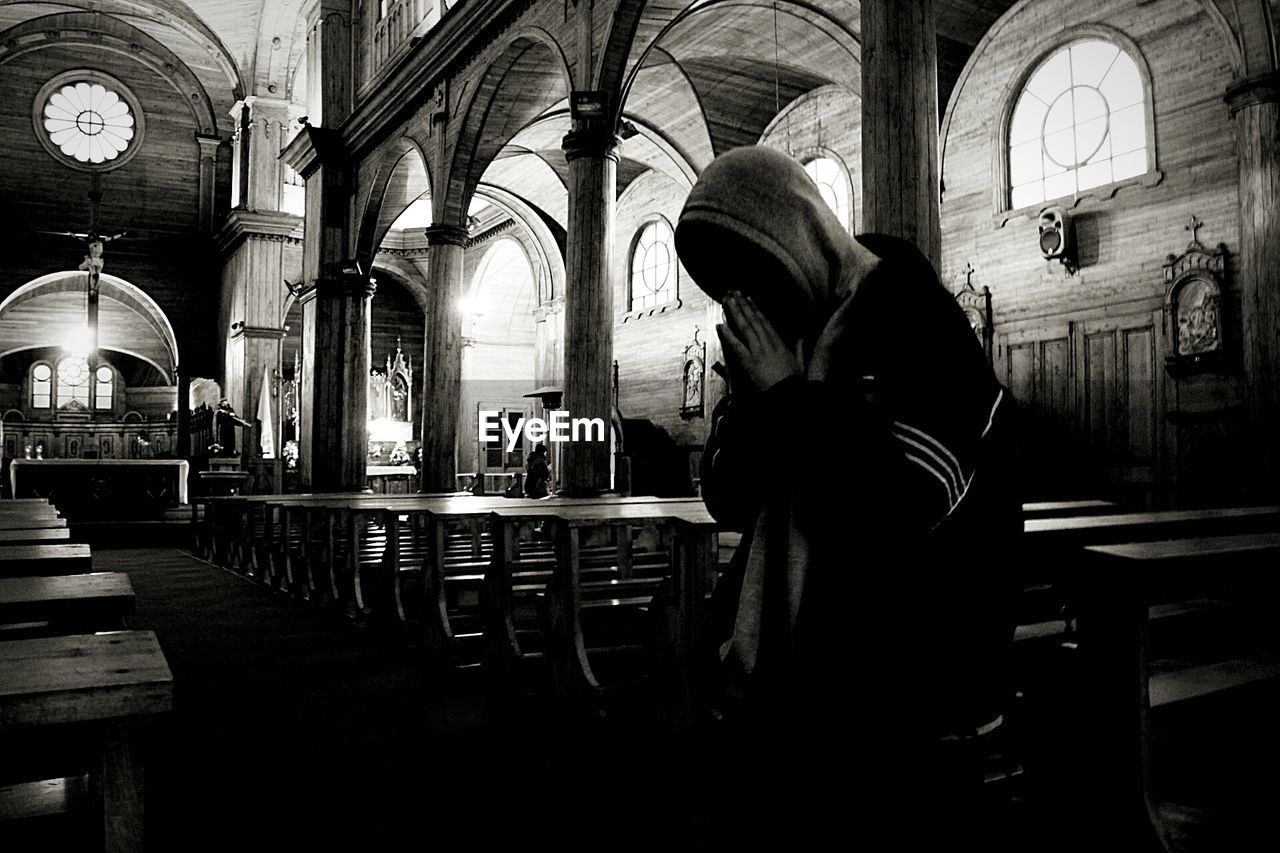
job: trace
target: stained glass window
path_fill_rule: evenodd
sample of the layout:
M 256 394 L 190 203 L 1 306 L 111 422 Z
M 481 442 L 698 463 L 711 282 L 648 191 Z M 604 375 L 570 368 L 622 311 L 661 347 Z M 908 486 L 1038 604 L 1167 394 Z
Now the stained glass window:
M 128 104 L 116 93 L 99 84 L 84 81 L 62 87 L 51 94 L 43 109 L 44 125 L 50 140 L 64 154 L 82 163 L 100 164 L 114 159 L 126 150 L 134 136 L 134 117 Z
M 630 311 L 637 311 L 658 306 L 677 298 L 677 260 L 673 245 L 673 232 L 669 223 L 663 218 L 645 224 L 633 249 L 631 263 L 631 286 Z
M 819 157 L 805 163 L 805 170 L 818 187 L 822 197 L 847 231 L 851 228 L 851 194 L 850 179 L 842 166 L 836 161 L 827 157 Z
M 1013 208 L 1020 208 L 1145 174 L 1150 164 L 1147 135 L 1146 90 L 1136 61 L 1116 44 L 1096 39 L 1075 42 L 1056 51 L 1033 72 L 1014 107 L 1008 136 L 1010 201 Z

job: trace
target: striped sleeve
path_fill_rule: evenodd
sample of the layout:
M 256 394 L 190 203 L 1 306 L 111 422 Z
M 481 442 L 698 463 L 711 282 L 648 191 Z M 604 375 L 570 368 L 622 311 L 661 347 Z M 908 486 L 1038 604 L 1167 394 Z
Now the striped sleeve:
M 989 432 L 997 409 L 1003 398 L 1003 389 L 998 389 L 983 422 L 971 424 L 970 429 L 946 430 L 956 435 L 944 435 L 941 430 L 930 430 L 904 420 L 893 420 L 890 426 L 890 434 L 908 463 L 920 472 L 927 482 L 931 484 L 944 518 L 952 513 L 964 498 L 975 474 L 978 442 Z

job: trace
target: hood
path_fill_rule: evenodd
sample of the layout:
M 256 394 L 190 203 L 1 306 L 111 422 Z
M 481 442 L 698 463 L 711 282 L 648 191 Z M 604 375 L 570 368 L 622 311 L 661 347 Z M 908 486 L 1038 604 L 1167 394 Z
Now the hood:
M 748 241 L 776 258 L 790 274 L 799 296 L 812 311 L 828 316 L 880 260 L 851 236 L 837 219 L 800 163 L 780 150 L 758 145 L 732 149 L 710 163 L 690 192 L 679 219 L 675 236 L 677 250 L 686 269 L 709 296 L 718 302 L 724 298 L 717 276 L 707 274 L 732 241 L 731 235 Z

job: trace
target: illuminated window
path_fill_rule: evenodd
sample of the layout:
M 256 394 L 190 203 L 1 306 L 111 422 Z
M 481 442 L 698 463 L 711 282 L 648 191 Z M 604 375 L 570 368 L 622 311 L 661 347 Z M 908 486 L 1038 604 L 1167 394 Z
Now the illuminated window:
M 658 219 L 644 225 L 632 250 L 629 311 L 638 311 L 662 305 L 677 298 L 677 260 L 673 245 L 673 231 L 666 219 Z
M 1140 68 L 1130 55 L 1112 42 L 1095 39 L 1074 42 L 1054 52 L 1031 74 L 1013 110 L 1008 132 L 1010 202 L 1013 208 L 1021 208 L 1146 174 L 1152 164 L 1152 152 L 1148 150 L 1147 95 Z
M 82 354 L 72 354 L 63 358 L 57 365 L 57 398 L 59 408 L 66 408 L 75 403 L 88 410 L 90 401 L 89 382 L 89 372 L 86 357 Z
M 110 367 L 104 365 L 99 367 L 96 372 L 96 379 L 94 393 L 95 408 L 100 410 L 112 408 L 113 400 L 113 382 L 114 376 Z
M 851 230 L 851 193 L 850 179 L 842 165 L 833 159 L 826 157 L 819 157 L 804 164 L 805 170 L 818 187 L 823 199 L 836 215 L 845 230 Z
M 52 401 L 52 369 L 48 364 L 40 363 L 32 367 L 31 380 L 31 404 L 33 408 L 50 408 Z
M 44 126 L 51 142 L 65 155 L 81 163 L 101 164 L 114 159 L 126 150 L 134 136 L 134 119 L 129 104 L 115 92 L 98 83 L 82 81 L 60 87 L 50 95 L 43 108 Z

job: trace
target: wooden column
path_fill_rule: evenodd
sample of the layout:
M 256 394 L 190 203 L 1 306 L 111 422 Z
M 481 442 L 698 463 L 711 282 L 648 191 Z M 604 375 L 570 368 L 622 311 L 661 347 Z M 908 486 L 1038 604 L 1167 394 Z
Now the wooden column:
M 1239 166 L 1240 258 L 1244 362 L 1250 411 L 1254 428 L 1256 456 L 1260 465 L 1255 473 L 1273 494 L 1280 491 L 1276 478 L 1280 475 L 1280 369 L 1280 182 L 1280 74 L 1272 72 L 1238 82 L 1228 90 L 1227 101 L 1236 124 Z
M 861 5 L 862 51 L 862 154 L 864 231 L 894 235 L 911 241 L 938 267 L 940 263 L 940 233 L 938 151 L 937 54 L 933 0 L 865 0 Z
M 215 218 L 216 183 L 216 171 L 218 151 L 222 141 L 219 137 L 196 134 L 196 138 L 199 148 L 199 197 L 198 218 L 199 229 L 206 234 L 212 232 Z
M 368 277 L 351 271 L 327 275 L 315 281 L 299 297 L 303 310 L 301 426 L 299 465 L 300 480 L 311 491 L 359 491 L 366 488 L 366 462 L 368 451 L 367 405 L 370 337 L 370 309 L 374 286 Z
M 363 490 L 366 486 L 367 430 L 367 397 L 369 366 L 370 302 L 374 287 L 368 271 L 349 260 L 352 191 L 350 162 L 338 129 L 352 110 L 353 75 L 350 0 L 310 0 L 304 11 L 307 24 L 307 123 L 280 155 L 306 182 L 303 252 L 303 290 L 299 297 L 303 310 L 303 371 L 300 407 L 299 475 L 304 488 L 313 491 Z
M 176 431 L 175 454 L 180 459 L 189 458 L 191 454 L 190 431 L 190 378 L 181 364 L 174 369 L 177 394 L 176 415 Z
M 565 137 L 564 146 L 569 173 L 564 336 L 564 407 L 572 418 L 601 418 L 605 425 L 605 440 L 561 443 L 562 491 L 573 495 L 599 494 L 610 489 L 610 451 L 608 433 L 612 410 L 613 312 L 612 258 L 618 154 L 616 136 L 599 128 L 590 126 L 577 128 Z
M 421 492 L 456 492 L 458 425 L 461 412 L 462 324 L 458 303 L 463 291 L 464 257 L 467 231 L 459 226 L 437 224 L 424 229 L 429 247 L 427 272 L 429 295 L 426 317 L 422 396 L 419 402 L 423 416 Z
M 288 137 L 291 105 L 287 100 L 271 97 L 251 96 L 238 103 L 231 113 L 237 120 L 238 129 L 233 152 L 237 168 L 234 178 L 239 184 L 238 206 L 253 211 L 277 211 L 281 209 L 283 188 L 283 169 L 279 157 Z
M 307 81 L 306 104 L 308 121 L 311 125 L 335 128 L 340 126 L 352 110 L 353 77 L 351 0 L 312 0 L 306 8 L 305 17 L 307 24 Z

